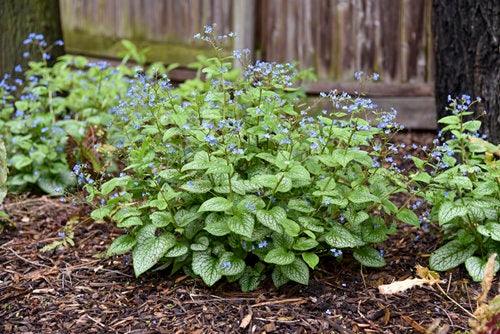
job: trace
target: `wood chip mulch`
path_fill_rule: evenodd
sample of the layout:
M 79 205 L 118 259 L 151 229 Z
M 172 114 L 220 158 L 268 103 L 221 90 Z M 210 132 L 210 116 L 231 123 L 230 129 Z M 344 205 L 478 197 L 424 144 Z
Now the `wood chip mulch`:
M 377 286 L 415 276 L 415 265 L 427 266 L 428 256 L 439 244 L 441 236 L 431 230 L 403 226 L 385 245 L 385 255 L 389 266 L 379 269 L 361 268 L 348 253 L 342 263 L 326 257 L 311 277 L 309 286 L 289 283 L 279 289 L 273 287 L 269 277 L 258 290 L 250 293 L 241 293 L 235 284 L 221 283 L 207 289 L 200 280 L 177 274 L 171 277 L 167 271 L 152 272 L 135 279 L 129 255 L 107 258 L 98 257 L 122 231 L 111 224 L 98 224 L 83 217 L 75 232 L 75 247 L 61 247 L 45 253 L 39 252 L 42 247 L 60 239 L 59 233 L 71 217 L 88 213 L 88 208 L 44 196 L 32 196 L 25 198 L 10 198 L 3 207 L 15 221 L 15 228 L 0 233 L 0 332 L 11 333 L 269 333 L 425 333 L 429 327 L 434 326 L 434 332 L 463 331 L 468 329 L 468 315 L 434 287 L 415 288 L 392 296 L 379 295 Z M 440 275 L 447 281 L 442 286 L 449 296 L 470 312 L 475 310 L 475 298 L 480 292 L 480 285 L 470 282 L 463 267 Z M 496 277 L 494 286 L 499 285 Z

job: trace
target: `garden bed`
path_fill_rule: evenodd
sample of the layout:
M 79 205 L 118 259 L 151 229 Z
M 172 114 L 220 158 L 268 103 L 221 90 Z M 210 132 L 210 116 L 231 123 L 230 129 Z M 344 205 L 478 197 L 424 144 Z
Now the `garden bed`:
M 130 256 L 99 257 L 122 231 L 113 224 L 98 224 L 87 218 L 76 228 L 74 237 L 75 247 L 60 248 L 41 254 L 40 248 L 60 239 L 58 235 L 71 217 L 77 215 L 88 217 L 90 209 L 86 204 L 73 206 L 71 202 L 45 196 L 10 197 L 3 206 L 15 223 L 15 229 L 7 229 L 0 237 L 0 307 L 1 330 L 8 333 L 21 332 L 45 333 L 50 332 L 189 333 L 275 332 L 280 333 L 350 332 L 393 333 L 423 332 L 432 325 L 448 326 L 452 332 L 467 330 L 468 326 L 468 315 L 434 287 L 417 288 L 392 296 L 380 295 L 378 285 L 415 276 L 415 265 L 428 266 L 428 255 L 440 245 L 440 236 L 429 229 L 419 229 L 403 224 L 385 244 L 385 257 L 389 265 L 381 269 L 363 268 L 349 254 L 339 263 L 332 257 L 326 257 L 312 274 L 308 287 L 291 282 L 276 290 L 269 276 L 258 289 L 249 293 L 241 293 L 237 284 L 224 282 L 207 289 L 200 279 L 193 279 L 180 273 L 170 277 L 166 271 L 150 272 L 136 279 L 133 273 Z M 441 275 L 446 281 L 441 287 L 463 307 L 472 312 L 476 309 L 474 298 L 480 291 L 480 284 L 470 283 L 464 268 L 460 268 Z M 395 141 L 428 145 L 436 134 L 430 133 L 408 133 L 399 135 Z

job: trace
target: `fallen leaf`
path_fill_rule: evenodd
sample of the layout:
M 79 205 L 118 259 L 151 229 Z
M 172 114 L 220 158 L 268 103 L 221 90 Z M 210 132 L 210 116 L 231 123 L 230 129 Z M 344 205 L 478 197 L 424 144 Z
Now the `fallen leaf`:
M 248 313 L 242 320 L 240 326 L 240 328 L 246 328 L 250 323 L 252 319 L 252 313 Z
M 423 267 L 417 265 L 417 275 L 421 278 L 406 279 L 402 281 L 396 281 L 390 284 L 382 285 L 378 286 L 380 294 L 394 294 L 399 293 L 405 291 L 414 287 L 421 286 L 427 284 L 431 286 L 438 283 L 443 282 L 439 279 L 439 275 L 435 272 L 431 271 L 427 268 Z
M 494 276 L 495 263 L 495 259 L 497 255 L 498 254 L 494 253 L 489 258 L 485 266 L 483 281 L 481 284 L 482 291 L 480 295 L 478 296 L 477 301 L 479 305 L 480 305 L 484 303 L 490 290 L 491 290 L 492 283 Z
M 274 323 L 269 323 L 267 324 L 263 327 L 263 328 L 265 332 L 270 333 L 275 331 L 276 329 L 276 327 Z
M 408 279 L 401 281 L 396 281 L 390 284 L 382 285 L 378 286 L 380 294 L 394 294 L 402 292 L 417 286 L 423 286 L 424 284 L 428 284 L 430 281 L 426 279 L 414 278 L 412 279 Z
M 405 315 L 401 315 L 401 318 L 410 325 L 416 330 L 420 333 L 426 333 L 426 329 L 415 321 L 415 320 L 410 317 Z

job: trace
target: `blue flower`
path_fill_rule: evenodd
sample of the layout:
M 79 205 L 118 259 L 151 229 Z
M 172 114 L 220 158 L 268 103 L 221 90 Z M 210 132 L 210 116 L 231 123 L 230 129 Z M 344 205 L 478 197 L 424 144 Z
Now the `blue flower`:
M 280 145 L 289 144 L 291 143 L 291 140 L 288 138 L 283 138 L 285 139 L 281 139 L 280 144 Z
M 268 246 L 268 242 L 265 240 L 263 241 L 262 242 L 258 244 L 258 248 L 263 248 Z
M 219 265 L 224 268 L 227 268 L 231 266 L 231 263 L 228 261 L 224 262 Z

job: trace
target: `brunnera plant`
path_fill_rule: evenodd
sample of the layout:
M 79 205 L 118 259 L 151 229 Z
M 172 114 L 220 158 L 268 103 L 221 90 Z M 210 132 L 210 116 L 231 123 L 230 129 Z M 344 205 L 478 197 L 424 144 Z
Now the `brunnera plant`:
M 238 281 L 243 291 L 254 290 L 269 272 L 277 288 L 289 281 L 308 284 L 310 269 L 315 269 L 322 255 L 340 259 L 348 252 L 364 266 L 379 267 L 386 265 L 382 249 L 376 247 L 396 230 L 396 218 L 418 226 L 418 218 L 411 210 L 397 207 L 391 200 L 392 195 L 406 190 L 412 181 L 401 174 L 390 154 L 399 149 L 388 141 L 400 127 L 394 122 L 395 112 L 376 113 L 371 100 L 332 91 L 321 96 L 332 104 L 333 112 L 322 111 L 316 116 L 309 115 L 313 108 L 302 104 L 303 89 L 295 86 L 307 73 L 295 71 L 294 65 L 262 62 L 244 65 L 242 72 L 233 68 L 234 59 L 245 60 L 245 52 L 235 51 L 233 56 L 224 56 L 218 42 L 232 35 L 216 36 L 211 25 L 195 37 L 212 44 L 218 56 L 204 61 L 205 80 L 189 80 L 174 88 L 166 76 L 148 77 L 139 72 L 124 100 L 113 111 L 116 116 L 112 126 L 121 129 L 118 145 L 127 165 L 121 174 L 98 187 L 88 183 L 89 201 L 98 200 L 102 205 L 91 213 L 95 220 L 110 219 L 127 232 L 114 240 L 107 255 L 132 253 L 134 271 L 137 277 L 159 264 L 158 269 L 171 268 L 172 272 L 183 269 L 186 273 L 201 277 L 209 287 L 224 277 L 230 282 Z M 367 121 L 368 116 L 377 118 L 375 122 Z
M 500 254 L 500 226 L 499 222 L 500 210 L 500 148 L 482 139 L 478 133 L 482 123 L 478 120 L 465 120 L 474 113 L 469 108 L 474 103 L 468 95 L 453 99 L 449 98 L 449 110 L 451 115 L 438 120 L 443 124 L 442 135 L 450 138 L 432 152 L 429 156 L 431 160 L 425 161 L 414 158 L 416 164 L 422 169 L 414 178 L 423 186 L 415 192 L 433 206 L 429 219 L 438 223 L 448 242 L 432 253 L 430 259 L 430 267 L 435 270 L 445 271 L 463 264 L 475 282 L 483 279 L 486 262 L 493 253 Z M 498 258 L 495 263 L 495 272 L 499 271 L 500 265 Z M 425 170 L 431 173 L 432 177 Z
M 114 116 L 108 111 L 117 104 L 127 91 L 136 70 L 125 65 L 129 58 L 136 59 L 141 53 L 129 45 L 122 64 L 114 67 L 105 62 L 91 62 L 84 57 L 67 55 L 58 58 L 54 65 L 49 67 L 50 49 L 62 45 L 63 41 L 57 41 L 49 46 L 43 35 L 31 33 L 23 43 L 40 52 L 40 60 L 30 61 L 28 67 L 16 66 L 13 75 L 6 73 L 0 82 L 0 135 L 5 141 L 11 175 L 7 182 L 9 189 L 16 192 L 39 189 L 50 194 L 61 194 L 76 183 L 68 157 L 68 150 L 78 158 L 92 162 L 90 168 L 96 172 L 105 171 L 104 165 L 99 165 L 92 148 L 86 148 L 84 144 L 88 128 L 105 129 Z M 22 56 L 29 58 L 37 56 L 26 51 Z M 110 129 L 108 135 L 112 137 L 114 129 Z M 166 70 L 161 66 L 155 66 L 161 71 Z M 68 141 L 74 144 L 68 149 Z

